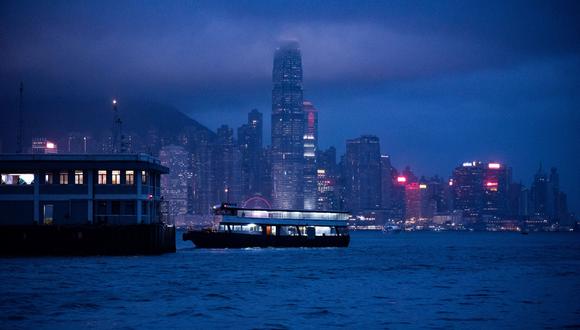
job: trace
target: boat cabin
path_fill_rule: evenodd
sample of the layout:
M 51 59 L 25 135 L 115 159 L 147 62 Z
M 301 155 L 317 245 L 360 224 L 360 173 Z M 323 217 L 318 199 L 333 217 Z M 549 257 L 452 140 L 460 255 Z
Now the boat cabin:
M 300 210 L 274 210 L 238 208 L 229 204 L 223 204 L 214 208 L 214 213 L 216 226 L 215 230 L 221 232 L 254 235 L 279 236 L 305 236 L 309 238 L 313 238 L 317 236 L 348 236 L 347 221 L 350 213 L 344 212 Z

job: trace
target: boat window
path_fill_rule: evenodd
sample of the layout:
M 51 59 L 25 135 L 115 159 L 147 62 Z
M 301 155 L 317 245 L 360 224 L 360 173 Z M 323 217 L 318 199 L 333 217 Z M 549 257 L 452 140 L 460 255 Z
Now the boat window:
M 317 227 L 319 226 L 315 227 L 315 235 L 318 236 L 327 236 L 332 234 L 331 229 L 330 227 L 323 226 Z
M 260 218 L 269 219 L 300 219 L 323 220 L 347 220 L 349 215 L 345 213 L 329 212 L 303 211 L 289 211 L 267 210 L 238 210 L 237 215 L 241 217 Z

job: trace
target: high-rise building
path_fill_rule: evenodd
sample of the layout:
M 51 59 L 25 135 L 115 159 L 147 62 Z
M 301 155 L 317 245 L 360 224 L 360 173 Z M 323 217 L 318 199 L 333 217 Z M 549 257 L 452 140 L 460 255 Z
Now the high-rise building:
M 193 167 L 193 194 L 194 205 L 193 209 L 196 215 L 208 215 L 217 201 L 213 192 L 215 191 L 214 187 L 216 186 L 212 162 L 213 162 L 212 146 L 211 144 L 214 137 L 210 132 L 204 131 L 197 131 L 191 133 L 193 142 L 191 147 L 193 151 L 192 163 Z
M 190 209 L 189 205 L 192 201 L 189 200 L 189 191 L 192 181 L 192 177 L 190 157 L 190 153 L 183 147 L 174 145 L 171 145 L 162 147 L 159 153 L 159 159 L 162 165 L 169 168 L 169 174 L 161 177 L 161 193 L 164 199 L 167 203 L 167 211 L 172 221 L 179 223 L 183 222 L 183 219 Z
M 509 214 L 517 218 L 520 218 L 529 215 L 529 190 L 521 183 L 512 183 L 509 188 L 508 201 L 509 199 Z
M 272 198 L 274 207 L 284 209 L 300 209 L 304 207 L 304 194 L 303 190 L 304 174 L 304 115 L 302 79 L 303 81 L 301 53 L 297 42 L 287 42 L 276 50 L 273 63 L 272 119 Z
M 565 193 L 560 191 L 559 182 L 559 175 L 556 168 L 551 168 L 549 176 L 543 169 L 541 165 L 534 178 L 530 191 L 531 212 L 533 215 L 543 217 L 548 219 L 552 222 L 558 222 L 565 219 L 569 216 L 567 208 L 567 199 Z
M 391 172 L 390 176 L 392 179 L 392 189 L 390 199 L 391 206 L 390 209 L 394 219 L 400 220 L 404 218 L 405 209 L 406 205 L 405 194 L 405 186 L 408 180 L 403 174 L 398 171 L 393 167 L 391 167 Z
M 317 168 L 316 159 L 318 144 L 318 112 L 317 110 L 310 101 L 304 101 L 305 130 L 304 135 L 304 209 L 308 210 L 312 210 L 316 209 L 317 194 L 318 188 L 317 179 L 318 175 Z
M 345 171 L 344 176 L 346 209 L 352 212 L 356 212 L 379 209 L 381 205 L 381 158 L 379 138 L 371 135 L 364 135 L 358 138 L 347 140 L 346 145 L 346 152 L 344 165 Z
M 466 162 L 454 169 L 453 174 L 453 181 L 454 205 L 455 209 L 463 211 L 465 217 L 472 218 L 478 218 L 481 214 L 483 206 L 484 182 L 484 172 L 485 170 L 483 162 Z
M 223 125 L 217 129 L 217 138 L 214 147 L 213 162 L 214 177 L 216 181 L 215 192 L 217 196 L 216 204 L 225 202 L 238 203 L 241 198 L 240 170 L 239 172 L 240 162 L 239 149 L 235 146 L 233 136 L 233 130 L 226 125 Z
M 265 188 L 262 180 L 263 164 L 262 129 L 263 121 L 262 114 L 254 108 L 248 115 L 248 122 L 238 128 L 238 144 L 241 155 L 240 167 L 241 173 L 240 179 L 242 199 L 245 200 L 256 194 L 265 195 Z
M 272 198 L 273 185 L 272 182 L 272 150 L 271 146 L 266 146 L 262 151 L 262 161 L 263 159 L 262 169 L 261 184 L 263 188 L 263 197 L 271 202 Z
M 547 215 L 552 207 L 551 204 L 553 199 L 552 196 L 552 192 L 549 186 L 549 181 L 547 175 L 543 170 L 541 164 L 538 170 L 534 177 L 534 180 L 531 187 L 531 199 L 532 205 L 531 205 L 533 213 L 539 215 Z
M 338 199 L 338 173 L 336 161 L 336 150 L 333 146 L 325 150 L 321 150 L 317 152 L 317 196 L 316 209 L 321 210 L 339 210 Z
M 435 176 L 428 179 L 422 180 L 420 181 L 426 184 L 430 197 L 435 203 L 435 211 L 438 213 L 445 213 L 450 211 L 452 205 L 451 196 L 451 186 L 449 185 L 449 181 L 443 179 L 438 176 Z
M 392 198 L 393 193 L 393 189 L 392 166 L 388 155 L 381 155 L 381 207 L 384 209 L 389 209 L 393 207 Z
M 506 165 L 495 162 L 487 163 L 475 161 L 464 163 L 453 171 L 453 177 L 451 182 L 453 191 L 453 202 L 455 210 L 462 210 L 465 217 L 472 218 L 478 218 L 483 215 L 498 217 L 505 217 L 508 213 L 509 197 L 508 192 L 511 181 L 511 170 Z
M 410 220 L 424 220 L 432 218 L 436 208 L 436 201 L 430 197 L 432 197 L 428 189 L 428 185 L 424 183 L 414 182 L 405 184 L 405 219 Z
M 504 217 L 508 215 L 509 199 L 508 191 L 511 184 L 511 169 L 503 164 L 494 162 L 484 165 L 484 197 L 482 213 L 486 215 L 491 215 L 499 217 Z

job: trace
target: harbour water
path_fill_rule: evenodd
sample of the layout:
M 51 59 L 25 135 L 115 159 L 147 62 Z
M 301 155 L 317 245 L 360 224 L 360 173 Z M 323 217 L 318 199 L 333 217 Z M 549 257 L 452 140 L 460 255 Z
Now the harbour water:
M 104 257 L 0 258 L 0 327 L 4 329 L 19 328 L 242 328 L 470 328 L 580 328 L 580 235 L 569 233 L 532 233 L 528 234 L 459 232 L 382 234 L 377 232 L 353 232 L 350 248 L 209 250 L 195 249 L 187 242 L 178 241 L 178 253 L 158 256 Z

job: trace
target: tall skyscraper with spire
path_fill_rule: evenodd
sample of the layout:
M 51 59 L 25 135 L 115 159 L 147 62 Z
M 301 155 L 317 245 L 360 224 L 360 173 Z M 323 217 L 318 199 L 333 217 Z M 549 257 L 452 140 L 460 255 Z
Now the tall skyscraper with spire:
M 272 193 L 273 207 L 284 209 L 302 209 L 304 205 L 304 135 L 305 125 L 303 103 L 303 75 L 300 49 L 297 42 L 286 42 L 275 51 L 273 66 L 272 117 Z

